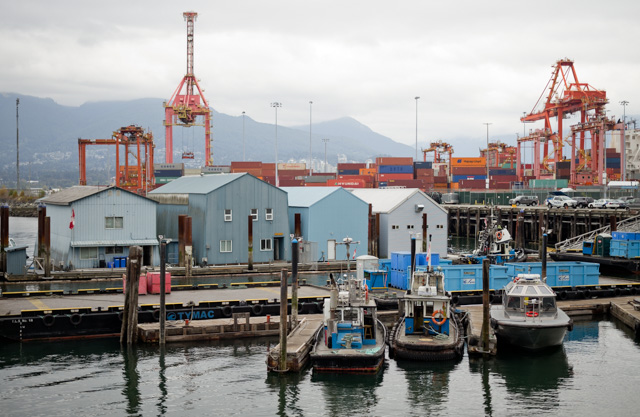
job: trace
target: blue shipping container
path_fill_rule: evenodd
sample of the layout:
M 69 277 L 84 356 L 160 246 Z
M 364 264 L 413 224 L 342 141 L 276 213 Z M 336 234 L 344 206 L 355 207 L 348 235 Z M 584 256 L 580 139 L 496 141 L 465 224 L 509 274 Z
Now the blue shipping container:
M 340 169 L 342 170 L 338 170 L 338 174 L 341 175 L 359 175 L 360 173 L 360 171 L 356 169 L 357 170 L 352 170 Z
M 595 263 L 581 262 L 547 262 L 547 278 L 546 283 L 550 286 L 570 286 L 593 285 L 598 285 L 599 281 L 599 264 Z M 506 263 L 504 264 L 508 269 L 509 276 L 514 277 L 519 274 L 541 274 L 542 267 L 541 262 L 527 262 L 523 263 Z
M 445 291 L 482 290 L 482 265 L 476 264 L 474 265 L 440 265 L 445 276 Z M 490 265 L 490 288 L 495 290 L 500 289 L 509 282 L 510 278 L 507 272 L 507 267 L 502 265 Z
M 489 173 L 491 174 L 489 175 L 505 176 L 509 176 L 516 175 L 516 170 L 514 169 L 496 169 L 490 168 Z
M 458 182 L 461 180 L 486 180 L 486 175 L 453 175 L 452 177 L 452 181 L 454 182 Z
M 413 165 L 382 165 L 378 167 L 378 174 L 389 174 L 394 173 L 409 174 L 413 174 Z
M 418 161 L 414 162 L 414 168 L 417 169 L 431 169 L 432 167 L 432 162 L 430 161 Z

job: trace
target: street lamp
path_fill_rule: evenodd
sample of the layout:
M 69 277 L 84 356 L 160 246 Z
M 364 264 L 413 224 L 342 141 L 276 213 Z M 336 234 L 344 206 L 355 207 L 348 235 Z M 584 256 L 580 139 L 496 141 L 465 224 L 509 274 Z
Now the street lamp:
M 310 107 L 310 140 L 309 161 L 309 176 L 313 175 L 312 174 L 312 107 L 313 101 L 309 101 Z
M 624 181 L 626 180 L 626 148 L 625 150 L 626 145 L 625 141 L 626 131 L 626 107 L 629 103 L 628 101 L 624 100 L 619 103 L 623 106 L 623 127 L 621 143 L 621 180 Z
M 486 181 L 486 189 L 489 189 L 489 125 L 493 124 L 492 123 L 488 123 L 486 122 L 482 124 L 485 124 L 487 127 L 487 137 L 486 135 L 487 141 L 487 149 L 485 154 L 487 166 L 487 171 L 486 178 L 485 183 Z
M 245 111 L 242 112 L 243 130 L 243 161 L 246 161 L 245 152 Z
M 418 161 L 418 100 L 421 98 L 418 96 L 415 97 L 416 105 L 416 155 L 415 160 Z
M 277 121 L 277 111 L 279 107 L 282 107 L 282 103 L 278 102 L 272 102 L 271 105 L 275 110 L 275 173 L 276 177 L 275 181 L 276 183 L 276 187 L 279 187 L 278 166 L 278 145 L 277 126 L 278 128 Z
M 326 138 L 323 138 L 322 141 L 324 142 L 325 154 L 325 162 L 324 167 L 325 173 L 328 172 L 327 169 L 327 143 L 328 143 L 330 139 Z

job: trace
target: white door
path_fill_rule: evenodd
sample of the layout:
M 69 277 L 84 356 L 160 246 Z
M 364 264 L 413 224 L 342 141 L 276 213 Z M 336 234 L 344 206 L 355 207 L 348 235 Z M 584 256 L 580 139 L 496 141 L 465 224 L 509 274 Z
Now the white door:
M 336 259 L 336 240 L 328 240 L 327 243 L 327 260 L 331 261 Z

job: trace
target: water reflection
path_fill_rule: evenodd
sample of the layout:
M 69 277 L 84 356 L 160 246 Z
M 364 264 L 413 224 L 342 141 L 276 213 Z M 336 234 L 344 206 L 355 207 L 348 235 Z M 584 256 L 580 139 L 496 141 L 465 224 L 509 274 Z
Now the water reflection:
M 168 395 L 166 369 L 166 346 L 160 346 L 159 351 L 159 389 L 160 395 L 157 402 L 158 410 L 158 415 L 165 415 L 167 410 L 167 401 Z
M 428 410 L 435 414 L 445 409 L 444 405 L 449 397 L 449 385 L 450 375 L 459 365 L 461 361 L 425 362 L 399 361 L 397 363 L 397 367 L 403 371 L 407 384 L 408 399 L 410 404 L 417 409 L 421 409 Z
M 326 415 L 372 415 L 379 401 L 377 389 L 382 384 L 385 368 L 374 375 L 312 373 L 311 380 L 312 384 L 318 385 L 323 393 L 324 404 L 325 408 L 321 414 Z
M 127 401 L 126 409 L 128 414 L 132 415 L 136 415 L 140 413 L 140 408 L 141 402 L 139 385 L 140 377 L 137 367 L 138 367 L 138 353 L 136 347 L 124 347 L 122 351 L 123 361 L 123 376 L 124 382 L 123 395 Z
M 562 346 L 540 352 L 528 352 L 520 350 L 508 349 L 501 346 L 497 358 L 485 360 L 479 359 L 470 359 L 469 363 L 471 372 L 481 374 L 483 383 L 485 414 L 492 414 L 493 398 L 498 398 L 503 388 L 507 390 L 505 400 L 499 403 L 506 403 L 507 409 L 511 407 L 524 408 L 539 408 L 541 404 L 545 404 L 545 408 L 555 408 L 560 406 L 559 391 L 566 385 L 573 376 L 573 369 Z
M 304 415 L 304 410 L 300 401 L 300 384 L 308 378 L 308 374 L 312 371 L 309 369 L 299 373 L 284 373 L 268 372 L 265 382 L 267 386 L 277 393 L 277 415 L 281 416 L 294 415 Z

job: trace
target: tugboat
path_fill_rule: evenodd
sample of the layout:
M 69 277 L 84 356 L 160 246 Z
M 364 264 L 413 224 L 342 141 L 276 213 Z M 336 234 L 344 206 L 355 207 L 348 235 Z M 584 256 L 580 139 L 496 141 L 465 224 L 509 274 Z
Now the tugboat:
M 451 307 L 451 298 L 444 291 L 444 276 L 441 271 L 435 272 L 415 272 L 412 279 L 411 290 L 399 300 L 401 318 L 394 326 L 388 341 L 390 356 L 399 359 L 419 361 L 432 361 L 455 360 L 462 358 L 463 354 L 464 344 L 460 325 Z
M 487 228 L 479 232 L 478 237 L 477 248 L 470 254 L 462 255 L 462 262 L 473 264 L 481 263 L 483 258 L 488 258 L 491 264 L 503 264 L 506 262 L 526 262 L 527 256 L 523 248 L 514 248 L 514 242 L 508 230 L 500 225 L 492 212 Z
M 506 343 L 529 350 L 537 350 L 561 345 L 567 331 L 572 329 L 573 323 L 566 313 L 556 306 L 556 293 L 542 280 L 538 274 L 520 274 L 503 288 L 502 305 L 492 306 L 490 311 L 492 328 L 494 329 L 499 342 Z
M 324 314 L 324 323 L 317 335 L 315 345 L 310 355 L 312 365 L 314 372 L 347 373 L 375 374 L 380 370 L 384 362 L 386 333 L 386 328 L 377 317 L 377 310 L 375 301 L 369 297 L 368 291 L 362 279 L 352 277 L 339 283 L 330 275 L 332 287 L 331 298 L 325 299 Z

